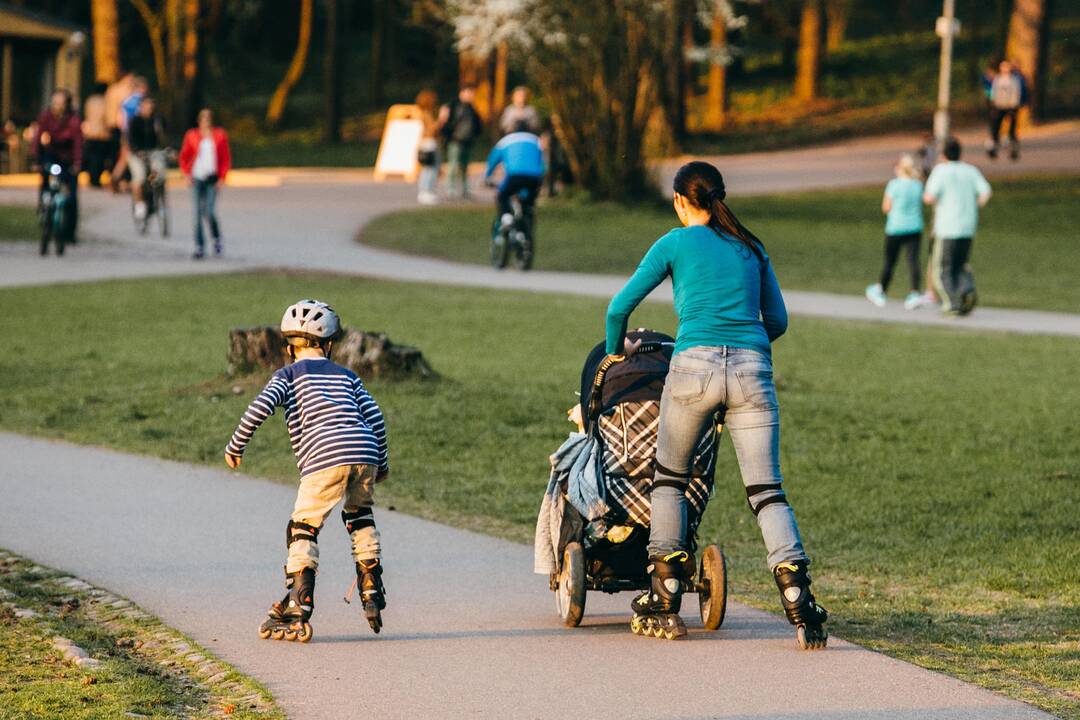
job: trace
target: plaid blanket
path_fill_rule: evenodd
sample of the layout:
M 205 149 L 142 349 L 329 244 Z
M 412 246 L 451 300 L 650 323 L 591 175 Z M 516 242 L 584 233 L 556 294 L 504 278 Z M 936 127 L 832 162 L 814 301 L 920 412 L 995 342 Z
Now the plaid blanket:
M 651 487 L 659 424 L 659 400 L 620 403 L 599 418 L 599 432 L 604 445 L 603 458 L 607 500 L 611 508 L 608 519 L 621 524 L 634 524 L 648 527 L 650 514 L 649 492 Z M 686 493 L 688 502 L 688 521 L 691 531 L 695 530 L 711 496 L 713 488 L 718 435 L 715 426 L 710 426 L 698 445 L 691 479 Z

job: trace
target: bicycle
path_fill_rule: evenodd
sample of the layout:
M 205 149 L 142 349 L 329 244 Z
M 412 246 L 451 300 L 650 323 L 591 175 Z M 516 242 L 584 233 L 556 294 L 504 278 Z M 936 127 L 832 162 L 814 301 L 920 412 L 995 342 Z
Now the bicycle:
M 169 236 L 169 214 L 166 199 L 166 169 L 168 156 L 166 151 L 158 151 L 148 152 L 144 151 L 137 153 L 147 167 L 146 177 L 142 185 L 142 201 L 146 207 L 146 213 L 140 218 L 136 209 L 137 205 L 133 194 L 132 203 L 132 215 L 136 228 L 140 235 L 147 235 L 152 216 L 157 216 L 160 237 L 165 238 Z
M 67 223 L 70 201 L 70 189 L 67 183 L 66 171 L 59 163 L 53 163 L 48 166 L 48 174 L 40 198 L 38 209 L 38 218 L 41 229 L 40 255 L 47 255 L 50 241 L 55 239 L 57 256 L 63 256 L 65 247 L 64 229 Z
M 532 265 L 534 254 L 533 221 L 533 206 L 527 190 L 523 190 L 510 198 L 512 213 L 508 223 L 506 214 L 495 221 L 499 224 L 491 239 L 491 263 L 497 269 L 502 269 L 507 266 L 511 252 L 513 252 L 515 267 L 523 271 L 529 270 Z

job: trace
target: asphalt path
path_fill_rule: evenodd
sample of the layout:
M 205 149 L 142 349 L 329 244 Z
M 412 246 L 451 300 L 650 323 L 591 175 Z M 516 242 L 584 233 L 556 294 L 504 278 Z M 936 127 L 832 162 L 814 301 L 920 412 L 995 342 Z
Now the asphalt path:
M 313 640 L 307 645 L 258 639 L 256 630 L 270 602 L 281 595 L 282 536 L 294 497 L 293 488 L 227 472 L 110 451 L 0 433 L 0 496 L 7 499 L 0 514 L 0 545 L 122 594 L 266 685 L 291 718 L 592 718 L 856 719 L 1021 720 L 1051 717 L 1024 704 L 833 638 L 824 652 L 798 651 L 791 628 L 782 618 L 733 603 L 721 630 L 707 633 L 689 607 L 683 613 L 691 632 L 688 641 L 672 642 L 634 636 L 627 629 L 629 595 L 589 595 L 582 628 L 561 628 L 546 578 L 531 574 L 532 549 L 377 508 L 376 518 L 383 536 L 389 604 L 382 634 L 372 635 L 355 604 L 346 606 L 341 599 L 353 576 L 345 532 L 332 515 L 320 537 L 323 563 L 318 576 Z M 538 502 L 545 478 L 522 478 L 536 485 Z M 828 580 L 822 577 L 819 593 L 827 601 Z

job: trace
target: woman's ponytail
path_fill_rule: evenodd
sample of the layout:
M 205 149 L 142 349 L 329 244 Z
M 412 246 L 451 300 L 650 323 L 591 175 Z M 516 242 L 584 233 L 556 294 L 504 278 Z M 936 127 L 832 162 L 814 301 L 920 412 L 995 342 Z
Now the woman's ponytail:
M 765 260 L 763 243 L 747 228 L 738 219 L 726 204 L 726 190 L 722 175 L 716 167 L 703 161 L 692 161 L 682 166 L 676 174 L 674 181 L 674 191 L 688 199 L 696 208 L 709 210 L 711 216 L 709 227 L 719 234 L 733 237 L 743 243 L 761 262 Z

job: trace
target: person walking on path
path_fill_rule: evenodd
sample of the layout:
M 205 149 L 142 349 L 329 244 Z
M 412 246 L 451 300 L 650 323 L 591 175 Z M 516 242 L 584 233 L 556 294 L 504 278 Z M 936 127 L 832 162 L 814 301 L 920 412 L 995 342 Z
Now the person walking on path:
M 998 72 L 990 78 L 984 77 L 984 85 L 989 81 L 989 130 L 990 136 L 987 143 L 987 154 L 992 159 L 996 159 L 999 151 L 1001 127 L 1007 119 L 1009 123 L 1008 133 L 1010 158 L 1015 161 L 1019 159 L 1019 143 L 1017 131 L 1018 110 L 1028 102 L 1028 88 L 1024 77 L 1007 59 L 1001 61 L 998 66 Z
M 423 205 L 433 205 L 438 203 L 437 188 L 440 161 L 438 139 L 439 125 L 437 117 L 437 96 L 433 90 L 423 90 L 416 96 L 415 103 L 420 110 L 423 127 L 420 143 L 418 149 L 418 162 L 420 166 L 417 191 L 417 201 Z
M 944 153 L 947 162 L 937 165 L 927 180 L 923 197 L 925 203 L 934 206 L 934 243 L 931 256 L 931 263 L 937 294 L 942 303 L 942 310 L 949 315 L 967 314 L 973 308 L 975 300 L 974 285 L 968 265 L 974 236 L 977 228 L 979 209 L 985 206 L 991 196 L 991 186 L 976 167 L 960 160 L 961 146 L 957 138 L 951 137 L 945 141 Z
M 633 600 L 632 629 L 643 634 L 658 630 L 675 638 L 687 633 L 678 615 L 683 584 L 695 567 L 686 538 L 686 494 L 694 451 L 706 426 L 722 412 L 735 449 L 751 511 L 755 514 L 767 551 L 767 563 L 779 589 L 788 621 L 797 626 L 801 648 L 824 647 L 826 611 L 816 603 L 810 589 L 809 564 L 791 506 L 781 486 L 779 412 L 773 377 L 771 344 L 787 330 L 788 316 L 778 282 L 763 243 L 740 222 L 725 203 L 726 191 L 722 175 L 712 164 L 696 161 L 683 165 L 674 177 L 674 208 L 683 226 L 664 235 L 651 247 L 628 282 L 611 301 L 606 314 L 606 350 L 615 362 L 637 348 L 625 346 L 628 317 L 641 301 L 666 278 L 671 276 L 679 324 L 675 349 L 661 399 L 648 550 L 651 588 Z
M 87 172 L 91 186 L 101 188 L 101 177 L 107 164 L 111 166 L 110 159 L 110 147 L 111 141 L 110 130 L 107 120 L 105 94 L 108 85 L 99 82 L 92 94 L 87 97 L 83 105 L 83 113 L 82 132 L 84 140 L 84 168 Z
M 475 85 L 464 85 L 460 90 L 457 98 L 441 109 L 439 120 L 443 137 L 446 143 L 448 171 L 447 182 L 447 196 L 470 200 L 470 193 L 468 183 L 468 167 L 474 142 L 480 135 L 483 129 L 483 122 L 473 104 L 475 97 Z
M 343 333 L 339 317 L 329 305 L 315 300 L 302 300 L 287 308 L 280 325 L 292 363 L 276 371 L 260 394 L 251 403 L 224 450 L 227 466 L 237 468 L 254 433 L 278 407 L 284 408 L 285 422 L 300 471 L 300 486 L 292 515 L 287 525 L 286 597 L 271 606 L 259 636 L 307 642 L 311 636 L 310 618 L 314 608 L 313 593 L 319 561 L 318 534 L 333 508 L 344 498 L 342 519 L 350 536 L 364 613 L 376 634 L 381 628 L 381 610 L 385 608 L 380 539 L 372 512 L 374 486 L 389 475 L 386 433 L 382 412 L 357 375 L 330 360 L 334 343 Z
M 531 133 L 539 135 L 542 129 L 539 114 L 534 106 L 529 103 L 530 93 L 527 87 L 519 86 L 513 89 L 511 97 L 511 104 L 504 109 L 499 122 L 499 128 L 504 135 L 523 129 Z
M 205 108 L 198 113 L 197 127 L 188 130 L 184 136 L 179 158 L 180 169 L 188 178 L 193 190 L 195 250 L 194 259 L 202 259 L 205 255 L 204 222 L 208 225 L 213 242 L 215 256 L 220 256 L 223 250 L 222 238 L 216 212 L 216 202 L 219 188 L 224 181 L 231 167 L 231 153 L 227 134 L 224 129 L 213 125 L 212 110 Z
M 67 89 L 59 88 L 52 93 L 49 104 L 37 118 L 37 127 L 33 142 L 33 152 L 41 167 L 41 181 L 39 197 L 46 187 L 50 165 L 54 163 L 63 168 L 60 177 L 69 190 L 69 209 L 65 216 L 64 227 L 58 228 L 58 235 L 64 238 L 65 243 L 74 244 L 78 219 L 78 178 L 83 158 L 83 139 L 80 117 L 73 107 L 72 95 Z
M 880 308 L 886 304 L 886 296 L 901 249 L 906 252 L 910 281 L 910 291 L 904 302 L 905 309 L 912 310 L 921 304 L 919 255 L 923 228 L 922 183 L 913 157 L 906 153 L 901 156 L 895 168 L 895 176 L 886 186 L 882 203 L 882 211 L 886 214 L 884 264 L 878 283 L 868 286 L 865 293 L 869 301 Z

